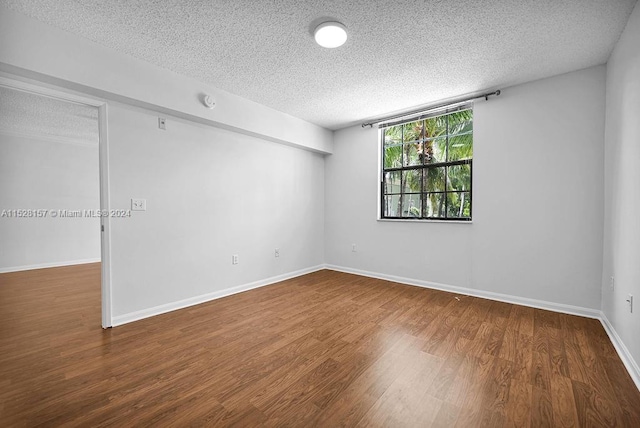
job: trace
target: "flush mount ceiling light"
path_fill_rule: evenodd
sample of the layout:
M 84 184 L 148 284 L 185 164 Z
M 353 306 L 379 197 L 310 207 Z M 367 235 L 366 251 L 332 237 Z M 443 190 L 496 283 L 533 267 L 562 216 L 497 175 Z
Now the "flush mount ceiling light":
M 338 22 L 324 22 L 316 27 L 314 34 L 316 42 L 321 46 L 327 48 L 336 48 L 344 44 L 347 39 L 347 35 L 345 26 Z

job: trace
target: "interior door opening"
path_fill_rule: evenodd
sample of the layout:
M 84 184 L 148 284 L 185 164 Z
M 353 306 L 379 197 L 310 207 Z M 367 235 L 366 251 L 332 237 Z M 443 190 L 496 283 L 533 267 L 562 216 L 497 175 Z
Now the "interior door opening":
M 108 182 L 106 178 L 106 104 L 47 87 L 0 76 L 0 234 L 4 238 L 0 255 L 0 273 L 65 267 L 66 271 L 73 273 L 75 267 L 85 275 L 89 272 L 100 277 L 92 282 L 100 285 L 100 290 L 93 290 L 99 298 L 102 313 L 100 322 L 104 328 L 111 326 L 109 277 L 108 246 L 105 237 L 108 226 L 108 201 L 104 190 Z

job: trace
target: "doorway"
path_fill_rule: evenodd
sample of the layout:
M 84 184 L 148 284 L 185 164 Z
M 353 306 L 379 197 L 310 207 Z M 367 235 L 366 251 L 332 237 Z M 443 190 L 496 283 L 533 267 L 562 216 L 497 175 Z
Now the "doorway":
M 103 328 L 111 327 L 111 308 L 109 256 L 108 179 L 108 157 L 106 133 L 106 103 L 56 88 L 10 76 L 0 75 L 0 233 L 3 243 L 0 249 L 0 272 L 12 272 L 55 267 L 100 263 L 101 303 L 101 323 Z

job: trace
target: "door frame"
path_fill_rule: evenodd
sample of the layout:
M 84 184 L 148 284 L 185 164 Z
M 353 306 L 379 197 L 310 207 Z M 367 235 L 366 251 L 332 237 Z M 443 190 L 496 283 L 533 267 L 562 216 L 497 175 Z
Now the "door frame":
M 98 108 L 99 146 L 99 155 L 100 207 L 101 211 L 109 212 L 110 208 L 109 154 L 108 129 L 108 105 L 106 100 L 89 97 L 83 94 L 69 91 L 59 87 L 0 71 L 0 86 L 20 91 L 68 102 Z M 101 256 L 101 320 L 102 328 L 112 328 L 111 248 L 111 221 L 110 216 L 100 216 Z

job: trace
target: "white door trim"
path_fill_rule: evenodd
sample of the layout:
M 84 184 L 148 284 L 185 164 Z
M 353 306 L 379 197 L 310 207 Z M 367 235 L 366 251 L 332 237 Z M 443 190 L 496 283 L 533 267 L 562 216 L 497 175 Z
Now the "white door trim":
M 100 185 L 100 209 L 109 212 L 110 202 L 109 171 L 108 117 L 108 107 L 106 101 L 70 91 L 34 80 L 28 79 L 3 72 L 0 72 L 0 86 L 64 101 L 98 108 L 99 126 L 99 163 Z M 110 236 L 111 224 L 109 216 L 103 216 L 101 222 L 101 282 L 102 328 L 108 328 L 112 326 L 111 269 L 111 253 Z

